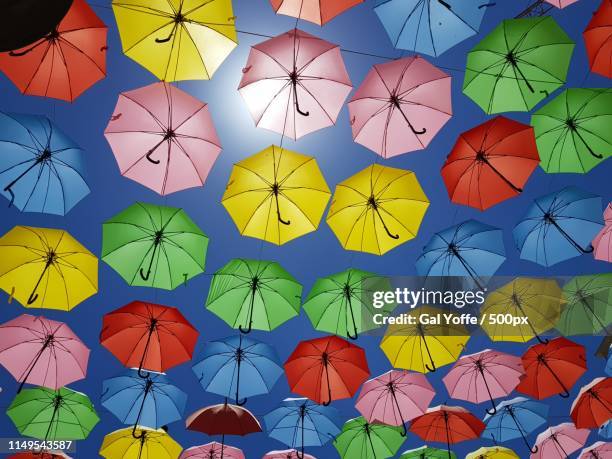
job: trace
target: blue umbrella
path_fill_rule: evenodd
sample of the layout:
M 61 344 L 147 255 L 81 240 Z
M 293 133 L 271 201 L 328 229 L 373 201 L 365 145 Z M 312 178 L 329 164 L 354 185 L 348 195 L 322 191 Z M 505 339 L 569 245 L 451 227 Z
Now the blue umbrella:
M 606 375 L 611 376 L 612 376 L 612 345 L 609 350 L 605 370 Z
M 375 11 L 396 48 L 437 56 L 469 37 L 478 33 L 487 6 L 491 6 L 495 3 L 488 3 L 484 0 L 379 0 L 375 6 Z
M 603 228 L 602 205 L 601 197 L 574 187 L 567 187 L 561 190 L 536 199 L 523 220 L 515 226 L 513 233 L 516 245 L 520 251 L 520 257 L 547 267 L 582 254 L 592 252 L 593 248 L 590 243 L 597 233 Z
M 140 425 L 157 429 L 162 426 L 181 419 L 186 405 L 187 395 L 169 382 L 168 378 L 163 374 L 149 372 L 147 378 L 140 377 L 137 370 L 132 369 L 122 375 L 107 379 L 103 383 L 103 393 L 101 399 L 102 405 L 125 424 L 134 425 L 133 436 L 136 431 L 136 426 Z
M 529 400 L 523 397 L 516 398 L 499 403 L 496 408 L 496 414 L 486 416 L 484 420 L 486 427 L 482 434 L 482 438 L 491 438 L 496 442 L 504 442 L 521 438 L 532 453 L 536 453 L 538 449 L 537 445 L 533 450 L 526 437 L 541 426 L 547 423 L 548 412 L 549 408 L 545 404 Z
M 301 449 L 301 458 L 304 454 L 304 448 L 308 446 L 322 446 L 340 433 L 342 422 L 339 412 L 334 408 L 329 406 L 319 405 L 305 398 L 288 398 L 283 401 L 279 407 L 263 417 L 268 435 L 295 449 Z
M 247 397 L 269 393 L 283 372 L 280 362 L 275 350 L 267 344 L 240 335 L 208 343 L 199 362 L 192 367 L 205 391 L 228 397 L 235 396 L 236 404 L 243 406 L 247 399 L 240 400 L 240 395 Z
M 416 260 L 416 270 L 420 276 L 470 276 L 481 289 L 480 277 L 493 275 L 506 259 L 502 230 L 473 220 L 468 220 L 462 223 L 444 230 L 435 234 L 423 249 L 423 254 Z
M 33 115 L 9 114 L 0 112 L 0 193 L 10 200 L 10 205 L 14 205 L 22 211 L 64 215 L 75 205 L 88 194 L 90 190 L 84 179 L 84 164 L 83 151 L 63 133 L 46 117 Z
M 602 425 L 599 429 L 598 434 L 602 437 L 606 439 L 612 439 L 612 420 L 608 420 L 607 422 Z

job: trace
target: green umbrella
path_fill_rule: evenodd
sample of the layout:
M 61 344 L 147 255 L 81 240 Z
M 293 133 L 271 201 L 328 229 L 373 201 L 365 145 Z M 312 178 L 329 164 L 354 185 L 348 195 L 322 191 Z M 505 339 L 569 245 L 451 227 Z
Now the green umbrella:
M 399 459 L 448 459 L 449 455 L 448 451 L 426 446 L 422 446 L 422 447 L 415 449 L 403 452 L 399 457 Z M 457 459 L 456 453 L 450 452 L 450 459 Z
M 65 388 L 54 390 L 47 388 L 40 387 L 22 390 L 15 398 L 7 410 L 8 415 L 21 435 L 46 441 L 63 440 L 81 440 L 87 438 L 94 426 L 99 422 L 99 418 L 89 398 L 84 394 Z
M 355 269 L 350 269 L 343 272 L 319 279 L 315 283 L 306 300 L 303 307 L 316 330 L 332 333 L 353 339 L 356 339 L 359 333 L 376 328 L 373 318 L 374 314 L 380 313 L 386 315 L 395 308 L 396 304 L 386 305 L 380 309 L 374 308 L 372 304 L 371 291 L 390 291 L 391 287 L 388 279 L 371 273 Z
M 463 92 L 480 106 L 488 114 L 510 111 L 529 111 L 538 103 L 565 83 L 574 43 L 550 16 L 505 20 L 468 53 Z
M 612 156 L 612 99 L 612 89 L 571 88 L 565 91 L 534 113 L 531 122 L 535 132 L 537 145 L 541 160 L 541 166 L 547 173 L 586 173 L 605 159 Z
M 341 432 L 334 441 L 334 445 L 343 459 L 381 459 L 393 457 L 404 442 L 406 438 L 401 427 L 389 426 L 381 424 L 370 424 L 362 417 L 358 417 L 350 420 L 345 423 Z
M 171 290 L 204 271 L 208 238 L 182 209 L 142 203 L 135 203 L 103 224 L 103 236 L 102 259 L 120 274 L 130 285 L 155 287 Z
M 301 301 L 302 287 L 297 281 L 276 262 L 244 259 L 233 259 L 214 274 L 206 303 L 207 308 L 222 319 L 232 327 L 240 329 L 242 333 L 247 333 L 254 329 L 270 331 L 299 314 Z
M 585 275 L 574 277 L 563 287 L 563 296 L 565 303 L 558 323 L 556 327 L 564 336 L 581 335 L 591 335 L 604 331 L 610 335 L 609 327 L 612 322 L 612 273 Z

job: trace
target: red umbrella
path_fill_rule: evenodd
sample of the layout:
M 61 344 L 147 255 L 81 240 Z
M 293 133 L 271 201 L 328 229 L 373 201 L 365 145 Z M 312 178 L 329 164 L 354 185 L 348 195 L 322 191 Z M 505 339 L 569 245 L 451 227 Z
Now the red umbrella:
M 483 210 L 519 194 L 527 181 L 540 162 L 539 156 L 532 127 L 504 117 L 499 116 L 461 134 L 445 163 L 441 171 L 450 199 L 455 203 L 469 206 Z
M 336 336 L 329 336 L 300 342 L 293 352 L 286 361 L 284 366 L 287 378 L 292 391 L 323 405 L 328 405 L 334 400 L 352 397 L 370 374 L 364 349 Z
M 74 0 L 73 4 L 56 29 L 42 39 L 24 48 L 0 54 L 0 68 L 24 94 L 42 96 L 71 101 L 106 75 L 106 47 L 107 27 L 87 4 L 85 0 Z
M 338 15 L 352 7 L 365 1 L 366 0 L 312 0 L 308 1 L 302 0 L 270 0 L 272 6 L 276 13 L 290 16 L 309 21 L 319 25 L 323 25 Z
M 549 342 L 537 344 L 529 348 L 522 357 L 525 373 L 515 390 L 540 400 L 557 394 L 564 398 L 568 398 L 570 389 L 584 373 L 587 369 L 586 364 L 585 348 L 581 345 L 559 336 Z
M 317 130 L 334 124 L 346 98 L 352 89 L 352 85 L 343 61 L 339 47 L 300 30 L 294 29 L 252 47 L 239 87 L 240 92 L 248 107 L 257 126 L 274 131 L 294 139 L 298 138 Z
M 571 416 L 577 428 L 585 428 L 592 429 L 597 428 L 612 418 L 612 378 L 608 377 L 601 377 L 595 379 L 581 389 L 578 396 L 572 405 L 571 410 Z
M 13 455 L 7 457 L 6 459 L 71 459 L 70 457 L 61 452 L 44 451 L 42 452 L 28 452 L 20 453 Z
M 612 0 L 603 0 L 599 8 L 593 16 L 583 34 L 591 68 L 592 71 L 612 79 Z
M 103 326 L 100 336 L 100 342 L 128 368 L 138 367 L 139 375 L 146 378 L 147 373 L 142 373 L 142 369 L 158 372 L 162 372 L 191 359 L 199 333 L 176 308 L 144 302 L 135 301 L 105 315 L 103 319 Z

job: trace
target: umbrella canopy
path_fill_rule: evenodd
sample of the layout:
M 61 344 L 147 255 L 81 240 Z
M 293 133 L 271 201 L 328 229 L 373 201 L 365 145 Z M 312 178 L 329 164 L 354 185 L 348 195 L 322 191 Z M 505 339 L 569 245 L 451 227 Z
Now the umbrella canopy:
M 182 209 L 137 202 L 105 222 L 103 226 L 102 259 L 121 275 L 128 284 L 135 286 L 146 286 L 171 290 L 180 285 L 186 284 L 188 280 L 204 271 L 208 242 L 208 238 Z
M 510 111 L 529 111 L 536 105 L 554 91 L 565 84 L 567 73 L 575 43 L 570 38 L 550 16 L 505 20 L 468 53 L 463 92 L 481 107 L 488 114 Z
M 153 190 L 161 195 L 165 195 L 186 189 L 203 185 L 221 150 L 220 142 L 208 109 L 208 105 L 170 84 L 161 82 L 120 94 L 113 114 L 105 130 L 105 136 L 112 149 L 122 175 L 131 179 Z
M 548 173 L 587 173 L 594 167 L 612 155 L 612 134 L 608 128 L 612 121 L 612 114 L 607 110 L 612 103 L 612 89 L 571 88 L 566 90 L 538 110 L 532 115 L 531 123 L 535 131 L 537 145 L 541 160 L 540 166 Z
M 529 126 L 502 116 L 498 116 L 460 135 L 453 149 L 447 158 L 441 172 L 450 198 L 452 202 L 483 210 L 520 194 L 527 181 L 540 162 L 533 129 Z
M 380 343 L 381 348 L 391 363 L 393 367 L 417 371 L 421 373 L 434 372 L 440 367 L 456 361 L 470 337 L 468 330 L 462 325 L 456 325 L 446 320 L 435 323 L 422 324 L 419 319 L 420 315 L 437 316 L 443 314 L 443 310 L 421 305 L 418 309 L 414 309 L 407 313 L 408 316 L 413 317 L 414 324 L 396 324 L 390 325 Z
M 84 179 L 85 173 L 83 151 L 52 122 L 44 116 L 0 113 L 0 139 L 3 153 L 0 157 L 0 193 L 21 211 L 63 215 L 67 213 L 91 191 Z
M 247 400 L 241 400 L 239 396 L 246 397 L 269 393 L 283 372 L 279 358 L 274 348 L 269 345 L 250 338 L 245 337 L 241 335 L 207 343 L 199 360 L 192 368 L 205 391 L 228 397 L 235 397 L 236 404 L 243 405 Z
M 96 82 L 105 77 L 106 71 L 107 27 L 88 5 L 85 0 L 74 0 L 67 13 L 55 28 L 34 43 L 5 53 L 0 53 L 0 69 L 24 94 L 48 97 L 72 101 Z
M 308 156 L 273 145 L 235 164 L 221 202 L 232 218 L 238 229 L 240 234 L 268 241 L 274 244 L 280 245 L 317 229 L 330 197 L 331 193 L 314 157 Z
M 339 454 L 342 459 L 351 459 L 355 458 L 366 459 L 383 459 L 393 457 L 404 443 L 405 439 L 401 428 L 379 424 L 370 424 L 362 417 L 358 417 L 350 420 L 345 423 L 341 432 L 334 441 L 334 445 Z
M 522 357 L 525 373 L 516 389 L 517 391 L 530 396 L 539 400 L 558 394 L 564 398 L 568 398 L 570 389 L 587 370 L 586 363 L 585 348 L 581 345 L 562 337 L 558 337 L 548 342 L 534 345 L 529 348 Z
M 520 457 L 512 450 L 508 448 L 497 446 L 492 447 L 482 447 L 475 451 L 467 454 L 465 459 L 520 459 Z
M 572 423 L 565 423 L 551 427 L 540 433 L 536 439 L 535 446 L 539 451 L 531 454 L 530 459 L 565 459 L 575 452 L 582 448 L 586 442 L 590 433 L 588 429 L 576 429 Z
M 609 420 L 600 427 L 598 433 L 601 437 L 608 439 L 612 439 L 612 420 Z
M 304 396 L 320 404 L 329 405 L 332 401 L 352 397 L 370 374 L 364 349 L 336 336 L 329 336 L 300 342 L 284 364 L 285 371 L 291 391 Z
M 608 421 L 612 416 L 612 378 L 608 377 L 601 377 L 595 379 L 588 384 L 582 387 L 578 396 L 573 403 L 571 409 L 571 416 L 574 423 L 577 428 L 596 428 Z
M 210 79 L 238 43 L 231 0 L 203 0 L 167 2 L 157 2 L 152 6 L 148 0 L 113 0 L 112 5 L 118 27 L 124 53 L 151 72 L 159 79 L 167 82 L 185 80 Z
M 606 443 L 601 441 L 595 443 L 589 447 L 584 449 L 581 453 L 578 459 L 599 459 L 611 456 L 612 454 L 612 443 Z
M 325 24 L 340 14 L 356 5 L 364 2 L 366 0 L 317 0 L 313 1 L 295 0 L 270 0 L 271 5 L 276 13 L 285 15 L 312 22 L 321 26 Z
M 140 376 L 145 378 L 147 373 L 140 370 L 144 369 L 157 372 L 163 372 L 186 361 L 191 360 L 199 333 L 176 308 L 139 301 L 135 301 L 105 315 L 103 319 L 103 326 L 100 335 L 100 344 L 106 348 L 123 364 L 127 367 L 137 367 Z
M 56 229 L 16 226 L 0 238 L 0 287 L 24 306 L 30 308 L 42 308 L 69 311 L 98 291 L 98 258 L 65 231 Z
M 424 59 L 417 56 L 412 56 L 377 65 L 370 70 L 361 86 L 357 90 L 348 104 L 354 140 L 385 158 L 396 156 L 407 152 L 424 149 L 452 116 L 451 85 L 451 77 Z
M 85 378 L 90 354 L 90 350 L 70 328 L 65 323 L 51 320 L 41 316 L 37 317 L 28 314 L 24 314 L 0 325 L 0 364 L 20 383 L 20 389 L 27 383 L 56 389 Z
M 107 459 L 178 459 L 183 448 L 162 429 L 155 430 L 144 427 L 137 427 L 137 435 L 133 436 L 132 428 L 126 428 L 114 431 L 106 435 L 103 440 L 99 453 L 103 457 Z
M 211 442 L 204 445 L 192 447 L 184 450 L 181 454 L 180 459 L 246 459 L 241 449 L 216 442 Z
M 316 459 L 315 457 L 309 454 L 305 453 L 301 453 L 294 449 L 289 449 L 287 450 L 279 450 L 271 451 L 265 454 L 261 459 Z
M 415 238 L 429 205 L 429 201 L 414 173 L 410 171 L 373 164 L 340 183 L 336 187 L 326 221 L 342 245 L 345 249 L 382 255 L 401 244 Z
M 296 28 L 258 44 L 252 47 L 238 88 L 254 120 L 256 126 L 273 131 L 295 140 L 305 135 L 334 124 L 345 101 L 352 88 L 352 84 L 343 61 L 339 46 L 311 35 Z M 335 4 L 342 3 L 334 0 Z
M 204 407 L 191 414 L 186 421 L 186 426 L 187 430 L 203 433 L 209 435 L 237 435 L 242 436 L 262 431 L 260 423 L 251 412 L 244 408 L 226 403 Z
M 591 71 L 612 79 L 612 63 L 609 58 L 612 53 L 612 1 L 608 0 L 602 0 L 599 8 L 595 13 L 586 28 L 583 34 L 590 65 Z
M 295 279 L 276 262 L 245 259 L 233 259 L 214 274 L 206 302 L 206 308 L 222 319 L 233 328 L 237 328 L 243 333 L 249 333 L 252 329 L 270 331 L 274 329 L 299 314 L 301 301 L 302 287 Z
M 612 272 L 599 274 L 576 276 L 566 283 L 563 288 L 564 307 L 556 327 L 564 336 L 579 335 L 591 335 L 604 332 L 610 336 L 610 326 L 612 322 Z
M 99 422 L 99 418 L 90 400 L 86 395 L 67 388 L 62 388 L 55 390 L 39 387 L 40 388 L 25 389 L 18 394 L 7 409 L 6 413 L 21 435 L 46 441 L 65 440 L 82 440 L 88 437 L 95 425 Z
M 486 8 L 490 4 L 485 4 L 478 0 L 448 0 L 444 1 L 436 0 L 377 0 L 375 11 L 396 48 L 437 56 L 466 39 L 478 33 Z
M 408 450 L 402 453 L 399 457 L 399 459 L 447 459 L 449 456 L 447 451 L 432 447 L 427 446 L 423 446 L 412 450 Z M 458 459 L 455 453 L 451 451 L 450 454 L 450 459 Z
M 604 212 L 604 227 L 596 236 L 592 241 L 592 245 L 594 248 L 594 258 L 603 261 L 612 262 L 612 203 L 609 203 Z
M 579 0 L 544 0 L 544 1 L 557 7 L 558 8 L 564 8 L 578 1 Z
M 520 252 L 520 258 L 548 267 L 558 263 L 594 251 L 590 243 L 603 226 L 601 212 L 602 205 L 601 197 L 571 186 L 538 198 L 529 208 L 523 220 L 516 225 L 513 231 L 515 243 Z

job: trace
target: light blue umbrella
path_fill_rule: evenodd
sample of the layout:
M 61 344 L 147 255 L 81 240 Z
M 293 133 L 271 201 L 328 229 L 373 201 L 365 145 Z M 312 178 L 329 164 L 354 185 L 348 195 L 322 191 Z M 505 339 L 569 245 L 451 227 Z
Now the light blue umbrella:
M 88 194 L 90 190 L 84 179 L 84 158 L 83 151 L 46 117 L 34 115 L 10 114 L 0 112 L 0 193 L 10 200 L 10 204 L 25 212 L 35 212 L 51 214 L 64 215 L 75 205 Z
M 608 420 L 607 422 L 602 425 L 599 429 L 598 434 L 602 437 L 606 439 L 612 439 L 612 420 Z
M 602 205 L 601 197 L 574 187 L 567 187 L 561 190 L 536 199 L 523 220 L 515 226 L 513 232 L 515 243 L 520 252 L 521 259 L 529 260 L 547 267 L 583 254 L 593 252 L 593 248 L 590 243 L 598 232 L 603 228 Z

